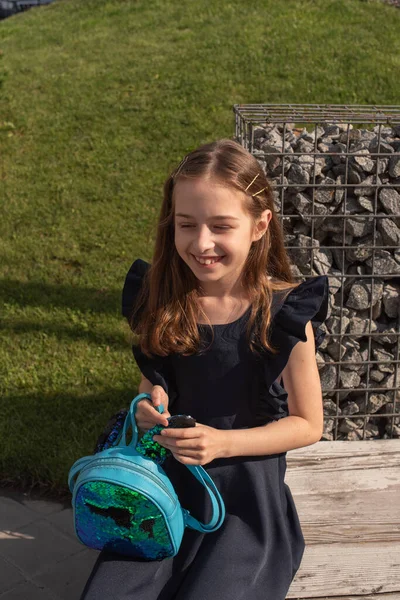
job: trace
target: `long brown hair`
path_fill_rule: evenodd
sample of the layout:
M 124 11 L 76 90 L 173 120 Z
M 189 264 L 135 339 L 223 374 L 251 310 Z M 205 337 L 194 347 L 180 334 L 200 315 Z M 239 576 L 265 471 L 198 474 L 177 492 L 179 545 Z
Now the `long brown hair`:
M 153 261 L 143 279 L 142 286 L 134 307 L 131 328 L 134 333 L 138 335 L 142 352 L 150 357 L 154 354 L 164 356 L 173 353 L 189 355 L 199 352 L 200 338 L 197 322 L 200 313 L 211 324 L 200 304 L 200 283 L 176 250 L 174 239 L 174 218 L 175 210 L 173 192 L 176 182 L 181 179 L 207 178 L 246 193 L 244 206 L 254 225 L 267 208 L 273 213 L 266 234 L 252 244 L 242 272 L 242 286 L 252 305 L 247 330 L 248 343 L 253 352 L 257 352 L 257 345 L 274 353 L 274 349 L 268 339 L 268 331 L 271 320 L 271 307 L 273 291 L 278 290 L 288 292 L 296 286 L 291 272 L 289 259 L 284 247 L 283 232 L 274 208 L 274 200 L 271 186 L 257 159 L 237 142 L 229 139 L 222 139 L 201 146 L 187 155 L 164 183 L 164 197 L 159 217 Z M 253 184 L 245 191 L 253 180 Z

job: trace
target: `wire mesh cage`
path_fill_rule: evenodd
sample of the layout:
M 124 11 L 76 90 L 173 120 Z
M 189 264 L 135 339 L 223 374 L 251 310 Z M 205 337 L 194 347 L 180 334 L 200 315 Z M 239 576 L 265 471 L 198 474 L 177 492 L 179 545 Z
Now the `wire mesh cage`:
M 399 366 L 400 308 L 400 106 L 254 104 L 233 106 L 236 125 L 235 138 L 256 157 L 273 186 L 275 206 L 281 220 L 285 236 L 285 245 L 293 265 L 293 273 L 299 281 L 324 273 L 329 277 L 330 295 L 328 318 L 323 326 L 325 338 L 317 353 L 324 403 L 324 432 L 322 440 L 354 440 L 400 438 L 400 371 Z

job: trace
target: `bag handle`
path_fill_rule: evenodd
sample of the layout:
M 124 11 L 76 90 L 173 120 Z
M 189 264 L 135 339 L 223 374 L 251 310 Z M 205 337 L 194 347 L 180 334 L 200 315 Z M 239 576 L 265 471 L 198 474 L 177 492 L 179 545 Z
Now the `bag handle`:
M 138 430 L 135 417 L 136 408 L 138 403 L 145 398 L 151 399 L 151 395 L 148 393 L 141 393 L 133 399 L 131 403 L 130 408 L 125 419 L 123 428 L 119 444 L 129 447 L 135 448 L 138 442 Z M 130 426 L 132 429 L 132 438 L 129 444 L 127 444 L 126 439 L 126 434 Z M 164 407 L 165 406 L 161 405 L 155 408 L 161 415 L 164 411 Z
M 121 445 L 128 446 L 126 442 L 126 433 L 129 426 L 132 426 L 132 439 L 129 445 L 135 448 L 137 444 L 138 431 L 135 419 L 135 412 L 137 403 L 145 397 L 151 399 L 151 395 L 146 393 L 142 393 L 137 396 L 133 400 L 124 422 L 122 433 L 118 441 L 115 446 Z M 69 471 L 68 480 L 68 486 L 72 494 L 75 485 L 75 481 L 80 471 L 94 458 L 94 454 L 82 457 L 76 461 Z M 165 410 L 162 404 L 159 408 L 161 413 Z
M 219 528 L 224 520 L 225 516 L 225 508 L 223 500 L 219 492 L 212 479 L 201 465 L 185 465 L 196 478 L 206 489 L 211 499 L 213 510 L 212 518 L 208 524 L 204 524 L 191 515 L 188 510 L 183 509 L 185 521 L 188 527 L 203 532 L 211 532 Z M 126 434 L 129 427 L 132 426 L 132 439 L 128 446 L 136 447 L 137 443 L 138 433 L 135 416 L 136 408 L 138 402 L 145 398 L 151 399 L 151 395 L 147 393 L 141 393 L 132 400 L 129 411 L 125 420 L 120 443 L 126 445 Z M 162 404 L 155 408 L 162 414 L 165 410 Z

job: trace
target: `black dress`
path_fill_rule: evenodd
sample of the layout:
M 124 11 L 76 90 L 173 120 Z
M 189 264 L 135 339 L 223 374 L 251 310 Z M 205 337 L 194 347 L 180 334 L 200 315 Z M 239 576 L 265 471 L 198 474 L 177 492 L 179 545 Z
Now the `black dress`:
M 139 561 L 102 551 L 99 556 L 82 594 L 81 600 L 207 600 L 284 600 L 302 559 L 305 543 L 291 491 L 285 482 L 286 452 L 273 455 L 238 457 L 214 460 L 204 467 L 213 479 L 224 500 L 227 517 L 218 531 L 206 534 L 186 529 L 178 556 L 160 561 Z M 234 429 L 258 426 L 288 416 L 287 393 L 276 381 L 286 364 L 292 349 L 298 341 L 306 341 L 305 326 L 311 319 L 317 348 L 325 335 L 318 327 L 326 318 L 328 306 L 328 276 L 318 276 L 303 282 L 284 299 L 280 294 L 275 293 L 272 310 L 271 341 L 280 350 L 278 355 L 256 359 L 246 345 L 246 326 L 250 308 L 236 321 L 223 325 L 214 325 L 214 342 L 210 349 L 192 356 L 171 355 L 165 358 L 149 359 L 134 345 L 133 352 L 140 370 L 154 385 L 162 385 L 169 395 L 170 414 L 190 414 L 200 423 L 221 429 Z M 171 456 L 163 465 L 175 488 L 182 505 L 201 521 L 208 522 L 211 517 L 211 508 L 207 493 L 185 466 Z M 143 276 L 150 264 L 138 259 L 132 265 L 126 279 L 123 294 L 123 314 L 128 318 Z M 211 339 L 211 331 L 208 325 L 199 325 L 207 347 Z

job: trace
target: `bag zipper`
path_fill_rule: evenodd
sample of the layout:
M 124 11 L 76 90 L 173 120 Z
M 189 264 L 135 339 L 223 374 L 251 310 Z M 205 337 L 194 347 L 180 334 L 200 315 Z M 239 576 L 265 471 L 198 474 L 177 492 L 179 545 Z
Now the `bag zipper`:
M 116 458 L 110 459 L 102 458 L 97 459 L 100 460 L 102 465 L 107 466 L 107 465 L 114 466 L 116 461 L 123 461 L 125 464 L 120 466 L 126 470 L 136 470 L 141 473 L 146 477 L 152 480 L 156 484 L 160 486 L 174 503 L 176 505 L 176 498 L 172 496 L 170 491 L 163 482 L 151 473 L 142 467 L 136 464 L 132 463 L 127 463 L 130 465 L 129 468 L 126 466 L 126 461 L 124 459 Z M 86 470 L 94 466 L 92 462 L 85 466 L 79 473 L 78 477 Z

